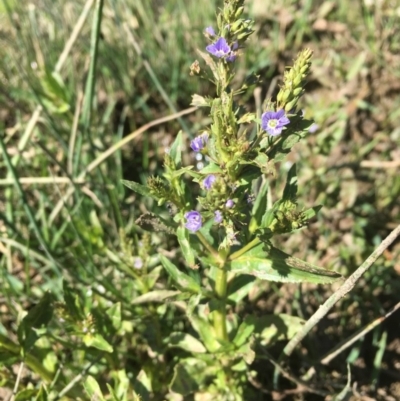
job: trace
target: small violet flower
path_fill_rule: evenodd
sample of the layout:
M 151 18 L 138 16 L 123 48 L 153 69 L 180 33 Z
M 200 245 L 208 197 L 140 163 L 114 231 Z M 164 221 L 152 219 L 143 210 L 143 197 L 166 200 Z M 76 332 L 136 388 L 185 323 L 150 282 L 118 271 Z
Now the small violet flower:
M 220 223 L 222 222 L 223 218 L 221 211 L 218 210 L 214 212 L 214 221 L 219 224 Z
M 135 267 L 133 268 L 140 269 L 143 267 L 143 261 L 141 257 L 135 257 L 133 265 Z
M 235 53 L 233 52 L 231 48 L 228 44 L 225 38 L 221 37 L 217 40 L 217 41 L 206 47 L 206 50 L 213 55 L 218 58 L 226 58 L 227 61 L 234 61 L 236 57 Z
M 315 133 L 319 128 L 318 124 L 314 123 L 309 127 L 309 132 L 311 133 Z
M 235 204 L 233 200 L 232 199 L 228 199 L 225 205 L 227 207 L 225 208 L 231 209 L 234 205 Z
M 206 133 L 203 134 L 195 138 L 191 141 L 190 146 L 194 152 L 200 152 L 206 145 L 208 141 L 208 134 Z
M 236 57 L 236 55 L 235 54 L 231 52 L 229 56 L 227 57 L 226 58 L 227 61 L 230 62 L 231 62 L 235 61 Z
M 185 213 L 184 217 L 185 217 L 187 221 L 185 225 L 186 228 L 190 231 L 195 232 L 199 230 L 202 226 L 202 217 L 200 213 L 196 211 L 190 211 L 186 213 Z
M 212 26 L 208 26 L 210 27 L 205 28 L 205 33 L 209 35 L 210 36 L 215 36 L 216 34 Z
M 285 125 L 289 124 L 290 120 L 286 117 L 285 113 L 286 112 L 282 109 L 276 112 L 272 111 L 268 111 L 262 114 L 262 120 L 261 125 L 262 129 L 272 136 L 277 136 L 281 133 Z
M 204 179 L 203 183 L 204 187 L 208 190 L 211 189 L 211 188 L 213 184 L 216 180 L 216 176 L 212 174 L 210 174 Z

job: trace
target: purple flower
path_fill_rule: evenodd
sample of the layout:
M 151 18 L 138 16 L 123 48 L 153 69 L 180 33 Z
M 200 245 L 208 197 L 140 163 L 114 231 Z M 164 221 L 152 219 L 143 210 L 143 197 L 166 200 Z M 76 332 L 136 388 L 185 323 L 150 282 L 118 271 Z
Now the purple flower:
M 232 208 L 234 205 L 235 204 L 233 200 L 232 199 L 228 199 L 225 205 L 228 209 Z
M 136 257 L 133 264 L 134 268 L 139 269 L 141 269 L 143 266 L 143 262 L 142 258 L 138 257 Z
M 309 132 L 311 133 L 315 133 L 319 128 L 319 126 L 315 123 L 313 123 L 309 128 Z
M 212 26 L 208 26 L 210 27 L 205 28 L 205 33 L 209 35 L 210 36 L 215 36 L 216 34 Z
M 231 49 L 224 38 L 221 37 L 214 43 L 206 47 L 206 50 L 213 55 L 219 58 L 227 57 L 231 55 Z
M 210 174 L 204 179 L 203 183 L 204 187 L 208 190 L 211 189 L 211 188 L 213 184 L 216 180 L 216 176 L 212 174 Z
M 195 138 L 191 141 L 190 146 L 194 152 L 200 152 L 206 145 L 208 141 L 208 134 L 206 133 L 203 134 Z
M 219 224 L 220 223 L 222 222 L 223 218 L 221 211 L 218 210 L 214 212 L 214 221 Z
M 190 211 L 186 213 L 185 213 L 184 217 L 185 217 L 187 221 L 185 225 L 186 228 L 191 231 L 194 232 L 198 231 L 202 226 L 202 217 L 200 213 L 196 211 Z
M 285 125 L 289 124 L 290 120 L 286 117 L 285 113 L 286 112 L 282 109 L 276 112 L 272 111 L 268 111 L 262 114 L 262 120 L 261 125 L 262 129 L 272 136 L 277 136 L 281 133 Z

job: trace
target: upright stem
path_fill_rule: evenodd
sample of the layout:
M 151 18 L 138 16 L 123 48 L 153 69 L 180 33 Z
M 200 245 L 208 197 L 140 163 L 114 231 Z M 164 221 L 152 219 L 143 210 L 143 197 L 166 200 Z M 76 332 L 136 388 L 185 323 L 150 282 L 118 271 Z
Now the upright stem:
M 214 326 L 218 341 L 219 340 L 228 341 L 228 337 L 226 323 L 226 305 L 227 283 L 227 272 L 224 266 L 219 267 L 217 270 L 215 281 L 215 295 L 219 301 L 218 305 L 217 310 L 214 311 Z

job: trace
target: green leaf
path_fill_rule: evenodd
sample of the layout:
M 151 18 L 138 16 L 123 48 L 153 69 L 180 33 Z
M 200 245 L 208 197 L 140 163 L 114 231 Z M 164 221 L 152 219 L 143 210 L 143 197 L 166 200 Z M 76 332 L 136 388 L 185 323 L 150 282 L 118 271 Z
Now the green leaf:
M 253 205 L 252 212 L 252 217 L 249 225 L 249 229 L 252 234 L 255 230 L 261 226 L 263 217 L 266 212 L 267 206 L 267 194 L 269 186 L 268 181 L 264 181 L 261 186 L 258 193 Z
M 132 393 L 131 387 L 131 383 L 126 371 L 124 367 L 119 370 L 113 370 L 113 386 L 107 383 L 107 386 L 110 392 L 110 394 L 113 398 L 113 401 L 141 401 L 137 398 L 133 397 L 128 397 L 128 393 Z
M 106 384 L 106 385 L 112 398 L 112 401 L 122 401 L 116 394 L 112 387 L 107 383 Z
M 79 295 L 70 288 L 67 282 L 63 279 L 63 296 L 68 312 L 72 318 L 76 321 L 84 319 L 84 312 Z
M 322 205 L 317 205 L 302 212 L 302 219 L 305 221 L 307 221 L 315 217 L 322 207 Z
M 187 166 L 174 171 L 171 173 L 172 178 L 177 178 L 184 174 L 189 174 L 193 176 L 198 176 L 198 173 L 196 172 L 192 172 L 193 166 Z
M 297 179 L 296 164 L 293 164 L 288 172 L 286 184 L 283 193 L 283 200 L 289 200 L 295 202 L 297 195 L 298 186 L 297 185 Z
M 155 284 L 158 280 L 160 276 L 164 269 L 162 269 L 164 268 L 160 265 L 151 270 L 148 274 L 142 275 L 142 278 L 143 282 L 147 288 L 153 288 Z
M 264 250 L 265 244 L 261 243 L 244 254 L 231 262 L 231 271 L 237 274 L 248 274 L 253 275 L 261 279 L 273 281 L 298 283 L 307 282 L 318 284 L 324 284 L 331 283 L 343 277 L 335 272 L 317 267 L 299 259 L 295 258 L 272 246 Z
M 251 165 L 248 165 L 243 171 L 237 184 L 238 184 L 239 188 L 241 186 L 245 186 L 245 187 L 249 185 L 253 182 L 254 179 L 259 178 L 260 174 L 260 172 L 259 168 Z
M 135 192 L 143 196 L 148 197 L 154 197 L 150 192 L 149 188 L 148 187 L 133 181 L 123 180 L 121 180 L 122 184 L 124 185 Z
M 243 346 L 252 334 L 255 328 L 255 324 L 250 321 L 248 321 L 244 320 L 240 325 L 235 336 L 233 340 L 233 343 L 238 347 Z
M 46 331 L 46 327 L 52 318 L 53 310 L 53 296 L 50 292 L 46 292 L 38 304 L 29 310 L 28 314 L 24 317 L 19 326 L 17 331 L 18 335 L 18 340 L 25 354 L 30 349 L 31 349 L 35 343 Z
M 222 170 L 217 164 L 211 163 L 209 164 L 199 171 L 200 173 L 205 175 L 207 174 L 222 173 Z
M 102 393 L 99 385 L 97 381 L 92 376 L 88 376 L 84 382 L 83 384 L 86 392 L 91 400 L 101 401 L 105 401 L 104 397 Z
M 143 369 L 139 372 L 139 373 L 134 383 L 134 391 L 141 396 L 142 400 L 140 401 L 150 401 L 150 394 L 152 391 L 152 384 L 151 379 Z
M 171 146 L 169 154 L 170 156 L 174 161 L 177 168 L 180 168 L 181 164 L 181 158 L 183 147 L 183 138 L 182 131 L 180 131 Z
M 212 353 L 216 351 L 220 348 L 220 343 L 217 341 L 215 331 L 212 325 L 205 319 L 199 316 L 193 315 L 188 317 L 193 327 L 199 335 L 201 339 L 203 344 L 204 344 L 208 351 Z
M 193 353 L 205 353 L 206 349 L 200 341 L 194 337 L 189 334 L 181 332 L 174 332 L 169 336 L 162 341 L 170 348 L 177 347 Z
M 174 283 L 177 288 L 183 291 L 188 291 L 194 293 L 200 293 L 201 291 L 200 285 L 191 277 L 187 275 L 181 271 L 171 262 L 164 256 L 160 254 L 160 259 L 165 269 L 172 279 Z
M 120 328 L 122 323 L 121 308 L 121 303 L 117 302 L 108 309 L 106 310 L 106 314 L 110 319 L 113 327 L 117 332 Z
M 37 390 L 35 389 L 23 389 L 17 393 L 14 399 L 16 401 L 30 401 L 36 394 L 37 396 Z
M 228 285 L 228 294 L 227 296 L 228 300 L 233 302 L 236 304 L 245 298 L 253 287 L 254 285 L 255 277 L 247 275 L 238 275 L 231 280 Z
M 210 378 L 215 378 L 219 367 L 215 364 L 208 363 L 203 360 L 195 358 L 187 358 L 180 361 L 174 368 L 174 374 L 169 388 L 174 392 L 179 394 L 184 397 L 204 387 L 205 382 Z
M 250 315 L 246 316 L 244 323 L 253 327 L 255 335 L 260 340 L 261 344 L 270 346 L 276 342 L 284 340 L 288 341 L 301 329 L 305 322 L 304 320 L 298 317 L 285 314 L 269 314 L 271 315 L 258 316 Z
M 89 333 L 83 336 L 83 341 L 85 345 L 89 347 L 93 347 L 100 350 L 111 353 L 113 352 L 113 349 L 111 345 L 98 333 L 93 334 Z
M 156 302 L 163 302 L 167 299 L 175 296 L 182 293 L 180 291 L 164 290 L 154 290 L 137 297 L 131 303 L 131 304 L 136 305 L 145 303 Z
M 189 232 L 185 227 L 181 226 L 180 225 L 177 229 L 177 236 L 179 244 L 180 244 L 181 250 L 186 262 L 190 268 L 194 268 L 195 266 L 195 254 L 194 249 L 190 242 L 190 236 Z
M 40 79 L 43 88 L 45 93 L 49 98 L 56 99 L 61 99 L 66 101 L 68 97 L 66 94 L 65 86 L 63 81 L 61 75 L 55 72 L 50 72 L 46 70 L 44 74 Z
M 53 112 L 58 113 L 63 113 L 67 112 L 70 108 L 69 101 L 69 97 L 66 88 L 62 79 L 61 75 L 55 72 L 46 71 L 40 79 L 43 91 L 42 100 L 46 108 Z
M 191 105 L 198 107 L 211 107 L 212 101 L 212 99 L 208 98 L 206 98 L 197 94 L 193 94 L 195 95 L 192 95 L 192 100 Z
M 199 304 L 202 298 L 202 294 L 196 294 L 190 296 L 187 303 L 186 315 L 189 317 L 192 315 L 196 308 Z
M 245 113 L 237 122 L 237 124 L 241 124 L 248 123 L 256 121 L 256 115 L 253 113 Z
M 35 399 L 35 401 L 47 401 L 48 399 L 48 392 L 46 386 L 43 384 L 41 384 L 39 391 Z

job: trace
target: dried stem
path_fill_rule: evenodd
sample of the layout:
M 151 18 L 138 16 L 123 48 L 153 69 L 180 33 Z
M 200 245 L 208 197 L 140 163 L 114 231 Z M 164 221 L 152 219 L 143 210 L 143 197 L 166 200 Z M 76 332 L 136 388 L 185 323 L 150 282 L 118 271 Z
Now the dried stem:
M 343 284 L 334 294 L 332 294 L 324 304 L 320 306 L 318 310 L 314 314 L 305 324 L 301 330 L 293 337 L 285 347 L 281 354 L 280 361 L 284 358 L 290 356 L 296 347 L 320 320 L 324 317 L 337 302 L 352 290 L 357 282 L 379 257 L 394 241 L 400 235 L 400 225 L 398 225 L 382 242 L 377 248 L 362 264 Z M 279 371 L 275 368 L 274 379 L 274 384 L 277 385 L 277 380 L 279 376 Z

